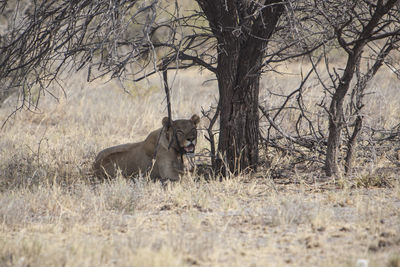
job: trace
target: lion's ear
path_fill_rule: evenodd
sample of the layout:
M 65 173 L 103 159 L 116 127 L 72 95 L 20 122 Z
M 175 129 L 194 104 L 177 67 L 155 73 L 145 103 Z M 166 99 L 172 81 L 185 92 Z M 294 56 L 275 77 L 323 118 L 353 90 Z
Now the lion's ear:
M 169 128 L 170 124 L 169 126 L 169 118 L 168 117 L 164 117 L 162 120 L 162 124 L 165 128 Z
M 191 119 L 196 126 L 200 121 L 200 119 L 198 115 L 194 114 L 195 115 L 192 115 Z

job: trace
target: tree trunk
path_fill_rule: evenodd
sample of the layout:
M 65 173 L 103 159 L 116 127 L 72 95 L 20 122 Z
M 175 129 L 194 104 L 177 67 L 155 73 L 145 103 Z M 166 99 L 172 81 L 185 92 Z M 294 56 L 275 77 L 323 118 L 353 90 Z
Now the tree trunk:
M 259 94 L 259 85 L 263 60 L 268 40 L 275 29 L 279 18 L 283 11 L 283 4 L 278 0 L 265 1 L 265 6 L 261 11 L 256 19 L 245 13 L 244 6 L 249 3 L 242 1 L 204 0 L 198 1 L 210 22 L 210 26 L 217 39 L 218 45 L 218 55 L 217 76 L 219 89 L 220 121 L 220 128 L 218 150 L 217 172 L 227 175 L 227 171 L 234 174 L 244 171 L 256 171 L 258 162 L 259 124 L 258 98 Z
M 255 58 L 262 58 L 264 52 L 259 50 L 250 55 L 246 54 L 242 50 L 239 57 L 220 56 L 221 60 L 218 66 L 218 76 L 220 99 L 221 111 L 220 122 L 219 151 L 223 157 L 223 161 L 226 166 L 232 173 L 236 174 L 244 170 L 250 170 L 255 171 L 258 163 L 259 123 L 258 103 L 260 75 L 251 71 L 252 68 L 259 70 L 260 62 L 253 62 Z M 222 64 L 226 61 L 231 62 L 237 60 L 236 64 Z M 252 59 L 243 59 L 245 56 L 254 58 Z M 233 74 L 236 73 L 236 78 L 235 80 Z
M 206 16 L 213 34 L 217 40 L 218 63 L 216 72 L 219 86 L 220 126 L 218 149 L 217 171 L 226 176 L 227 171 L 236 174 L 243 170 L 256 171 L 258 160 L 259 123 L 258 108 L 259 84 L 263 59 L 268 40 L 275 29 L 278 21 L 283 11 L 284 3 L 279 0 L 268 0 L 261 2 L 259 6 L 250 1 L 200 0 L 196 0 Z
M 325 163 L 325 167 L 326 175 L 329 176 L 337 175 L 339 172 L 338 161 L 340 144 L 341 140 L 341 132 L 344 125 L 343 119 L 344 115 L 343 107 L 344 99 L 348 90 L 355 71 L 356 66 L 358 59 L 361 55 L 362 47 L 363 49 L 364 44 L 358 44 L 354 49 L 352 54 L 349 54 L 344 72 L 339 82 L 339 84 L 332 98 L 331 104 L 329 110 L 329 133 L 328 138 L 327 151 Z
M 359 114 L 356 119 L 354 128 L 353 133 L 350 138 L 347 144 L 347 152 L 345 160 L 345 172 L 346 174 L 350 174 L 352 170 L 353 157 L 355 149 L 357 142 L 357 138 L 362 128 L 362 118 Z

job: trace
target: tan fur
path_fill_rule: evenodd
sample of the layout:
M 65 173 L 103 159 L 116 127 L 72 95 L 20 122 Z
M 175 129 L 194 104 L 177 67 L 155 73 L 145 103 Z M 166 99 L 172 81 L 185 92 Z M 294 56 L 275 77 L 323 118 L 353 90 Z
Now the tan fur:
M 187 151 L 182 151 L 183 148 L 188 151 L 193 149 L 196 142 L 197 134 L 196 127 L 200 120 L 197 115 L 193 115 L 190 120 L 176 120 L 172 122 L 172 127 L 170 127 L 167 116 L 162 121 L 163 127 L 150 133 L 146 139 L 141 142 L 124 144 L 108 148 L 100 152 L 96 158 L 93 168 L 96 176 L 103 178 L 115 177 L 119 169 L 124 177 L 131 177 L 140 173 L 144 174 L 150 172 L 151 178 L 156 179 L 176 181 L 183 172 L 184 167 L 180 157 Z M 155 154 L 155 162 L 152 167 L 152 161 Z M 174 128 L 178 141 L 177 143 L 174 132 Z M 170 147 L 170 139 L 174 139 L 173 140 Z

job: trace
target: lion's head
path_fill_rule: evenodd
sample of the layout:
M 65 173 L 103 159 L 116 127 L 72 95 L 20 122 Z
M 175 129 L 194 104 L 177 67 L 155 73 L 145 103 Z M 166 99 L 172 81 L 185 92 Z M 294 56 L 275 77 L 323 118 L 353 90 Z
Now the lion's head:
M 164 117 L 162 121 L 163 126 L 166 133 L 166 137 L 168 142 L 168 146 L 183 154 L 186 153 L 194 153 L 197 139 L 197 131 L 196 127 L 200 120 L 199 116 L 195 114 L 191 118 L 190 120 L 178 120 L 172 121 L 172 125 L 170 125 L 168 117 Z

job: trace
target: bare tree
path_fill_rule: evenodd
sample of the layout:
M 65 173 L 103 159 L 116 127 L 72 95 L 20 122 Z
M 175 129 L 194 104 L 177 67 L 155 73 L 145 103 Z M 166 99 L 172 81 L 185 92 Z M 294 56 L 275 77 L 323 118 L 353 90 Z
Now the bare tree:
M 341 134 L 346 124 L 344 109 L 345 99 L 351 87 L 351 83 L 356 73 L 357 82 L 352 91 L 352 108 L 355 119 L 353 132 L 348 142 L 348 151 L 346 159 L 346 171 L 350 171 L 353 152 L 356 140 L 362 124 L 362 116 L 359 112 L 363 106 L 362 98 L 367 84 L 382 65 L 385 59 L 396 46 L 399 41 L 400 28 L 399 11 L 396 5 L 397 0 L 384 1 L 380 0 L 376 2 L 364 1 L 315 1 L 315 16 L 320 19 L 320 24 L 325 26 L 327 32 L 332 32 L 339 46 L 347 55 L 347 61 L 341 73 L 331 68 L 328 61 L 326 61 L 326 69 L 330 76 L 330 85 L 322 84 L 332 96 L 328 110 L 329 118 L 329 131 L 325 164 L 326 174 L 329 176 L 338 174 L 339 170 L 338 160 L 339 156 L 339 148 L 342 141 Z M 365 57 L 366 52 L 372 56 Z M 372 47 L 378 47 L 378 49 L 369 49 Z
M 365 105 L 364 97 L 367 93 L 368 84 L 382 66 L 388 66 L 392 72 L 398 73 L 398 63 L 390 57 L 399 51 L 399 33 L 400 25 L 399 13 L 400 1 L 379 1 L 375 2 L 367 1 L 302 1 L 299 5 L 292 16 L 287 16 L 291 26 L 285 27 L 301 39 L 300 46 L 308 48 L 312 42 L 323 43 L 319 50 L 309 53 L 312 49 L 305 49 L 306 54 L 304 60 L 309 59 L 311 63 L 311 69 L 303 75 L 300 86 L 287 95 L 269 91 L 272 97 L 283 98 L 280 106 L 263 105 L 259 107 L 269 124 L 263 134 L 262 140 L 269 146 L 296 156 L 295 164 L 304 162 L 324 164 L 327 176 L 336 175 L 342 161 L 346 173 L 350 173 L 357 143 L 363 128 L 363 109 Z M 323 108 L 324 112 L 312 114 L 304 103 L 304 99 L 309 99 L 305 92 L 304 84 L 317 80 L 324 93 L 321 99 L 311 103 Z M 388 130 L 368 129 L 368 133 L 364 131 L 374 143 L 380 143 L 384 140 L 393 139 L 398 127 Z M 286 114 L 297 115 L 296 124 L 289 129 L 285 129 L 280 126 L 280 120 Z M 372 136 L 378 133 L 390 136 L 378 139 Z M 329 121 L 329 127 L 325 127 L 325 121 Z M 291 40 L 287 36 L 281 40 Z
M 149 37 L 156 15 L 156 9 L 157 1 L 68 1 L 56 0 L 35 2 L 21 14 L 18 7 L 23 5 L 22 1 L 16 0 L 16 19 L 14 23 L 10 23 L 8 31 L 1 36 L 0 57 L 0 79 L 3 83 L 2 91 L 19 89 L 21 99 L 19 108 L 36 106 L 41 94 L 48 91 L 49 85 L 57 80 L 61 72 L 66 69 L 80 70 L 84 67 L 89 67 L 88 80 L 109 74 L 113 77 L 119 77 L 126 69 L 129 64 L 138 62 L 144 47 L 150 43 Z M 39 86 L 38 96 L 33 99 L 31 90 L 33 86 Z M 11 1 L 5 1 L 3 11 Z

